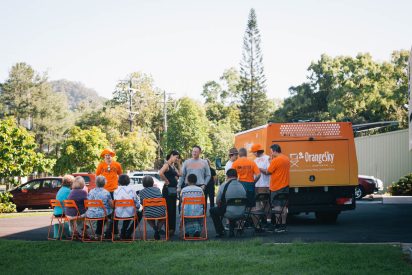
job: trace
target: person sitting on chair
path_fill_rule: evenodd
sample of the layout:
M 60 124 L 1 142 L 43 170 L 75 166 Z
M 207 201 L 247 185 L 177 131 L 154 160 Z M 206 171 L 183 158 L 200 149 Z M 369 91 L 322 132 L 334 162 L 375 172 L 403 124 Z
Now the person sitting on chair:
M 143 185 L 144 189 L 139 192 L 139 195 L 142 202 L 146 199 L 159 198 L 163 197 L 161 192 L 159 188 L 153 186 L 155 182 L 151 176 L 145 176 L 142 180 Z M 144 216 L 148 218 L 156 218 L 165 216 L 166 209 L 162 206 L 150 206 L 144 208 Z M 160 240 L 160 231 L 164 224 L 165 224 L 165 220 L 148 220 L 148 222 L 154 231 L 154 240 Z
M 218 192 L 216 200 L 218 206 L 210 208 L 210 214 L 212 218 L 216 232 L 218 238 L 223 237 L 225 235 L 223 226 L 222 222 L 222 218 L 225 217 L 229 220 L 229 236 L 234 237 L 234 232 L 235 220 L 244 216 L 246 204 L 237 206 L 238 205 L 226 205 L 226 202 L 231 199 L 247 199 L 246 191 L 241 183 L 237 179 L 238 175 L 236 170 L 232 168 L 227 171 L 226 175 L 227 181 L 220 186 Z
M 188 185 L 182 189 L 181 193 L 181 197 L 183 202 L 185 197 L 191 198 L 196 197 L 203 197 L 204 195 L 202 188 L 196 185 L 197 181 L 197 176 L 194 174 L 188 174 L 187 181 Z M 185 219 L 185 224 L 182 226 L 185 226 L 185 233 L 186 237 L 191 236 L 196 237 L 200 237 L 202 229 L 203 224 L 202 223 L 202 218 L 197 219 L 196 217 L 192 219 Z M 205 206 L 197 205 L 185 205 L 185 207 L 183 210 L 185 216 L 198 216 L 203 215 L 204 210 L 203 207 Z
M 113 197 L 114 195 L 114 200 L 133 200 L 135 205 L 137 218 L 140 220 L 139 210 L 140 206 L 140 201 L 135 192 L 133 188 L 129 186 L 130 180 L 129 176 L 125 174 L 120 174 L 118 181 L 119 186 L 114 192 Z M 115 240 L 120 238 L 125 239 L 131 239 L 134 232 L 135 220 L 130 224 L 131 220 L 124 220 L 123 223 L 120 237 L 118 234 L 118 225 L 115 221 L 114 228 Z M 115 213 L 116 217 L 125 218 L 133 217 L 134 211 L 134 207 L 119 207 L 115 209 Z
M 62 180 L 62 186 L 57 193 L 56 198 L 56 199 L 60 201 L 61 205 L 63 205 L 63 201 L 67 199 L 71 191 L 70 189 L 72 184 L 75 178 L 71 175 L 65 175 Z M 63 209 L 60 207 L 55 207 L 54 210 L 54 216 L 57 217 L 62 217 L 64 216 Z M 65 222 L 64 225 L 64 231 L 66 236 L 65 236 L 67 239 L 70 234 L 70 231 L 69 224 Z M 55 224 L 54 227 L 54 238 L 56 239 L 60 237 L 58 235 L 59 231 L 59 224 Z
M 106 178 L 103 176 L 97 176 L 95 180 L 96 182 L 96 188 L 90 191 L 88 195 L 88 200 L 100 200 L 102 201 L 106 211 L 106 216 L 104 215 L 104 211 L 102 208 L 92 207 L 87 210 L 86 215 L 89 218 L 101 218 L 106 217 L 107 220 L 112 213 L 112 199 L 110 194 L 104 187 L 106 183 Z M 96 223 L 95 238 L 97 241 L 101 237 L 103 230 L 103 221 L 99 219 Z
M 72 189 L 67 199 L 68 200 L 74 200 L 78 208 L 79 213 L 81 217 L 75 221 L 72 221 L 72 228 L 74 228 L 74 222 L 77 226 L 77 231 L 73 230 L 72 234 L 74 234 L 76 238 L 80 238 L 82 234 L 83 224 L 83 219 L 86 213 L 86 210 L 84 206 L 84 202 L 87 198 L 87 192 L 83 190 L 85 183 L 84 178 L 78 175 L 74 180 L 72 184 Z M 67 207 L 69 208 L 65 208 L 65 214 L 70 218 L 76 217 L 77 213 L 76 208 Z

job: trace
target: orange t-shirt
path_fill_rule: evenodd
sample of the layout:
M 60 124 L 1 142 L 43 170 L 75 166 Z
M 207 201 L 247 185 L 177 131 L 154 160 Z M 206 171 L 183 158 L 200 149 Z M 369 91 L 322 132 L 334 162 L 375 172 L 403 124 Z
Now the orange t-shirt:
M 118 175 L 121 175 L 123 171 L 121 166 L 120 163 L 113 161 L 111 162 L 109 170 L 109 166 L 105 161 L 101 162 L 100 162 L 96 170 L 96 176 L 97 176 L 101 175 L 105 177 L 107 182 L 106 183 L 104 187 L 107 191 L 112 192 L 118 187 Z
M 237 170 L 238 178 L 239 181 L 248 182 L 254 182 L 254 175 L 259 175 L 260 171 L 258 167 L 254 161 L 247 159 L 247 157 L 239 157 L 234 163 L 233 161 L 232 168 Z
M 270 191 L 276 191 L 286 187 L 289 186 L 290 176 L 290 162 L 288 157 L 282 154 L 280 154 L 272 160 L 268 169 L 267 169 L 270 174 L 271 172 L 270 183 Z

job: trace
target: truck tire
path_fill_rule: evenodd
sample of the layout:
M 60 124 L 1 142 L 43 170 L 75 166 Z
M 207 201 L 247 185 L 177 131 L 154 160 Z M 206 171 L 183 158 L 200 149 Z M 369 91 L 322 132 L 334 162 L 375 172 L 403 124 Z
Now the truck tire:
M 355 189 L 355 199 L 359 200 L 363 198 L 365 195 L 365 194 L 364 190 L 362 186 L 357 186 Z
M 315 215 L 317 220 L 322 223 L 328 224 L 332 224 L 336 223 L 339 212 L 316 212 Z
M 21 212 L 22 212 L 27 208 L 25 207 L 16 207 L 16 211 L 20 213 Z

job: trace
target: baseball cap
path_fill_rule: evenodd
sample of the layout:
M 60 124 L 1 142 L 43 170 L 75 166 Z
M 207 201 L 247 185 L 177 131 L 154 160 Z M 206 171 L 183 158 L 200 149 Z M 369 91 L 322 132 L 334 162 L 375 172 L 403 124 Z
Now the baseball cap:
M 264 151 L 261 145 L 262 144 L 256 144 L 252 145 L 252 146 L 250 151 L 254 153 L 260 151 Z

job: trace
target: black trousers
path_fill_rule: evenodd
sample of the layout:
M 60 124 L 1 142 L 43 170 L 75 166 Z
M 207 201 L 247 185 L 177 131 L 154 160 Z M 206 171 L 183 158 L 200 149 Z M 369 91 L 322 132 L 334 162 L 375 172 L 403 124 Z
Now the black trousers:
M 216 233 L 218 234 L 222 234 L 224 231 L 224 227 L 222 221 L 223 218 L 225 213 L 223 208 L 219 207 L 212 207 L 209 211 L 213 221 Z M 233 221 L 229 220 L 230 231 L 231 229 L 232 231 L 235 225 L 235 221 Z
M 213 185 L 207 185 L 205 189 L 205 194 L 206 208 L 207 206 L 207 200 L 209 196 L 210 206 L 210 207 L 214 207 L 215 206 L 214 201 L 215 194 L 215 190 Z
M 164 196 L 166 200 L 167 206 L 168 220 L 169 230 L 175 230 L 176 228 L 176 208 L 177 196 L 171 196 L 165 195 L 167 196 Z

